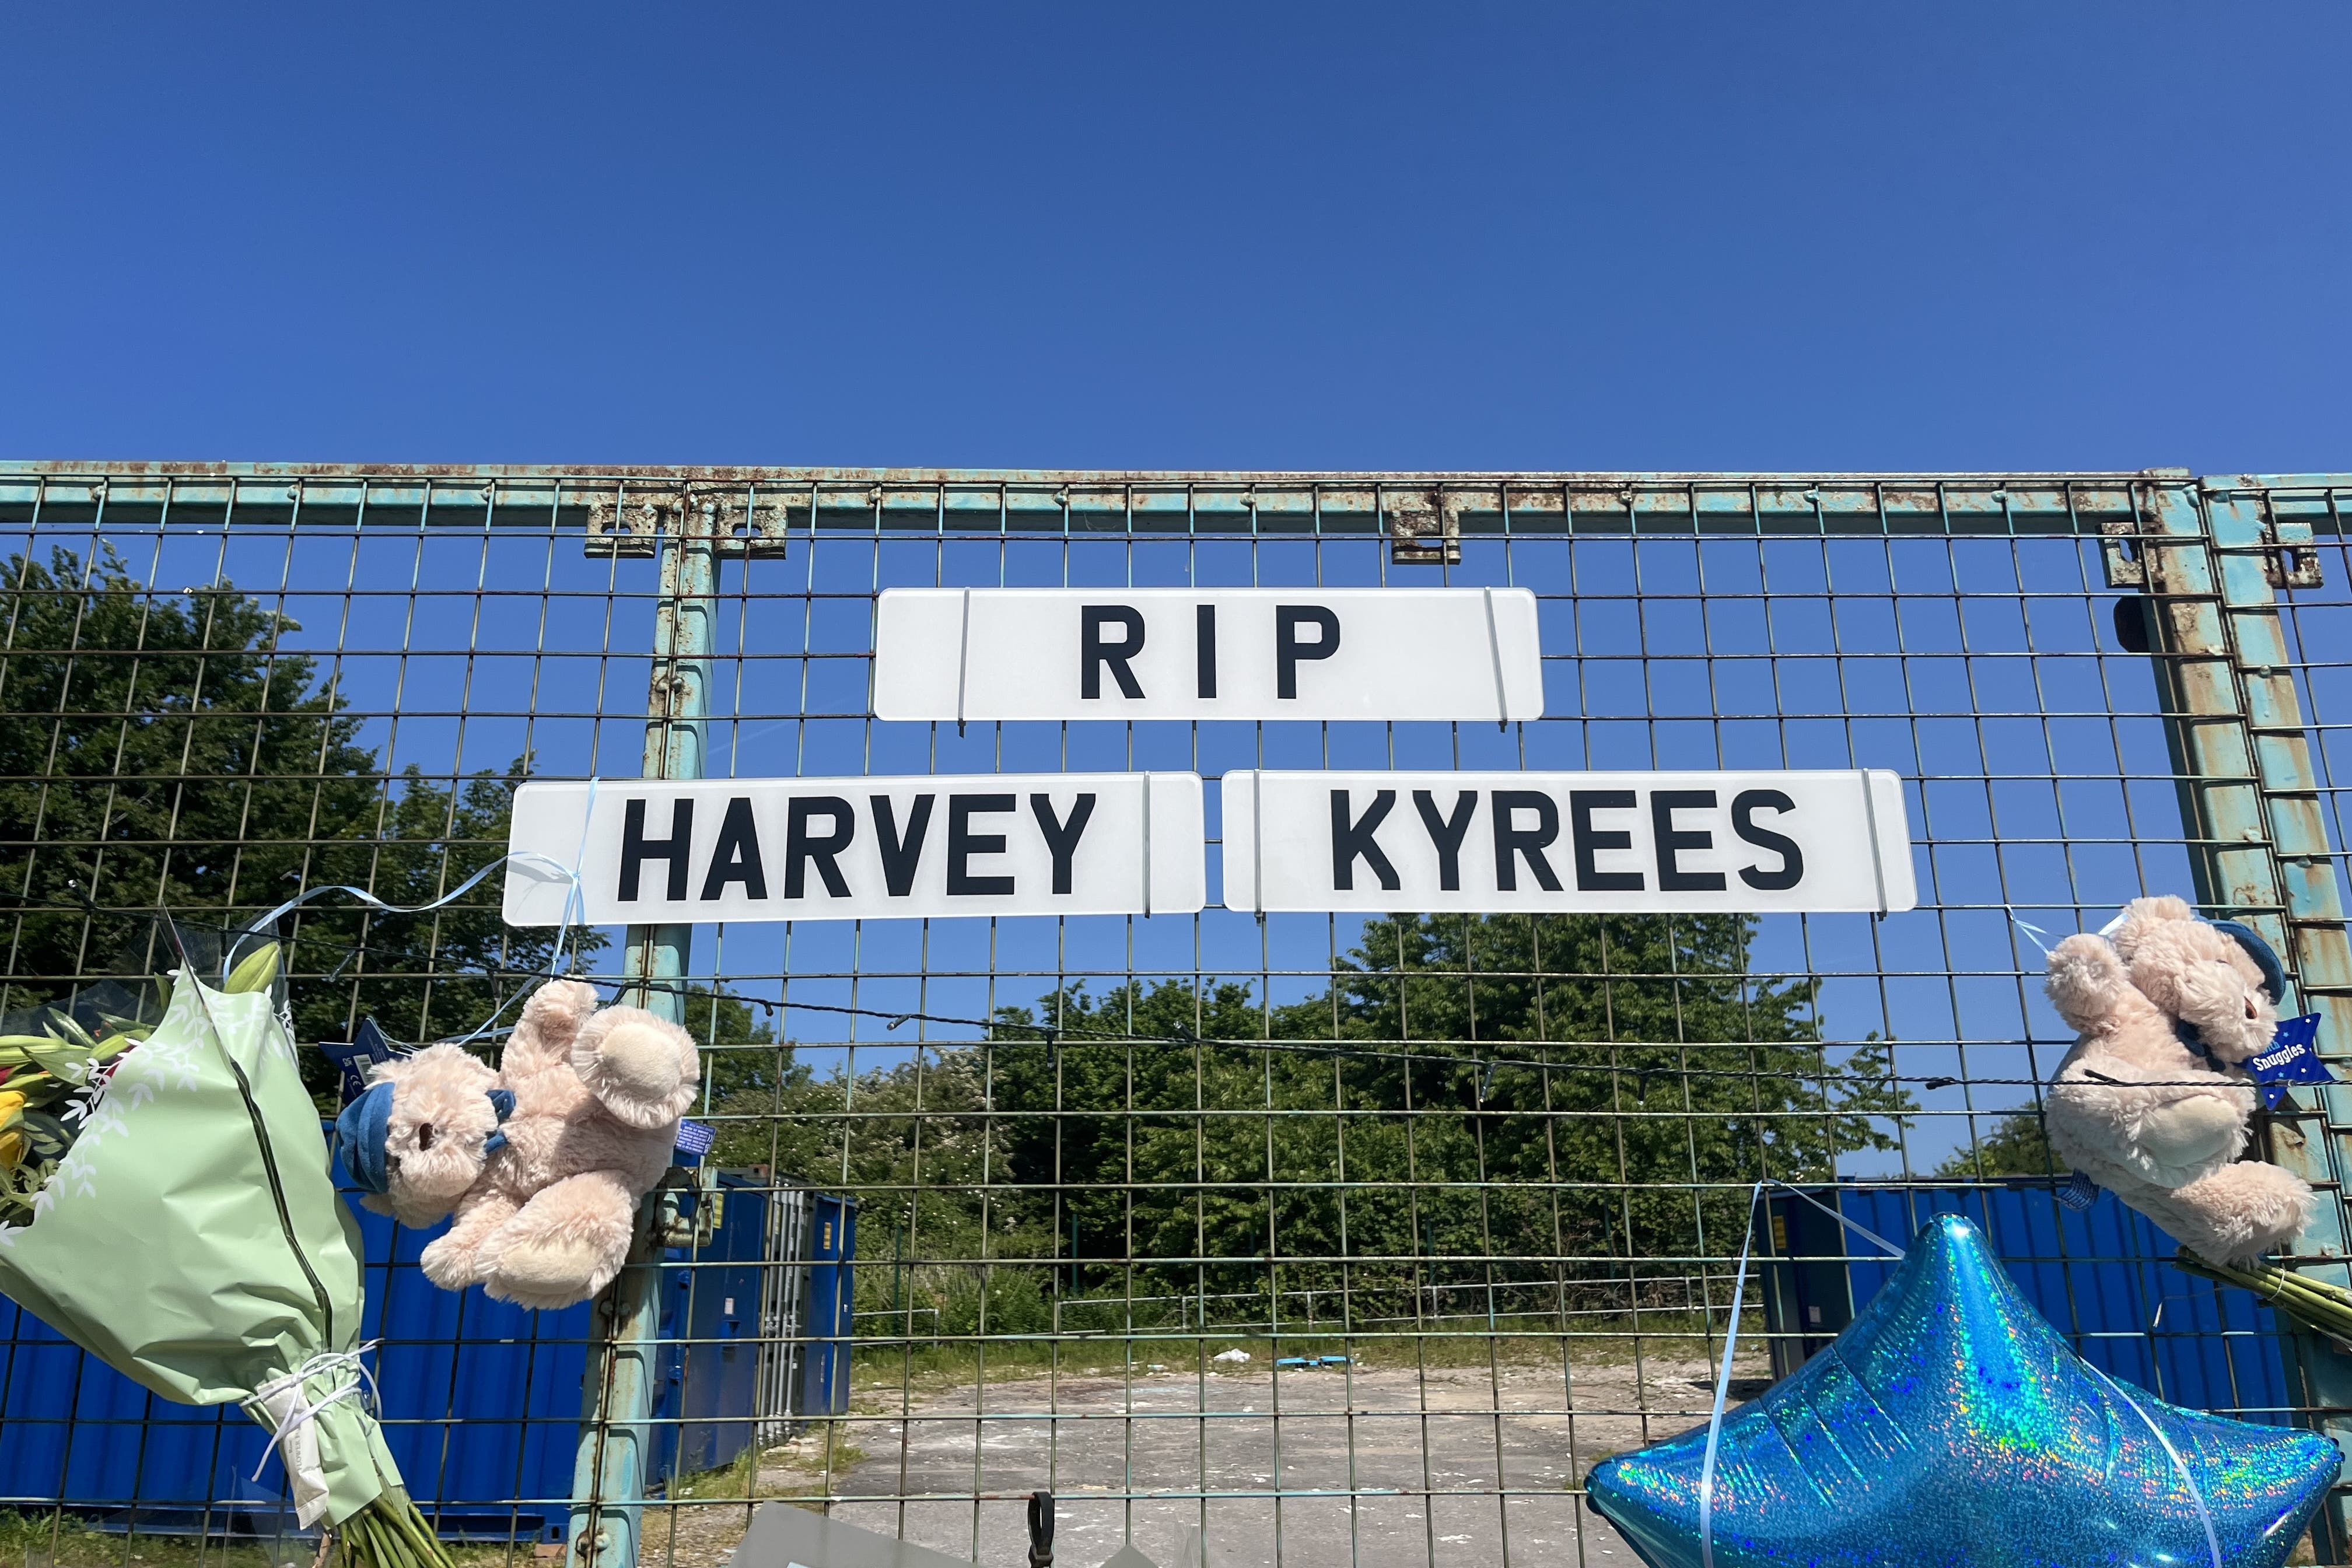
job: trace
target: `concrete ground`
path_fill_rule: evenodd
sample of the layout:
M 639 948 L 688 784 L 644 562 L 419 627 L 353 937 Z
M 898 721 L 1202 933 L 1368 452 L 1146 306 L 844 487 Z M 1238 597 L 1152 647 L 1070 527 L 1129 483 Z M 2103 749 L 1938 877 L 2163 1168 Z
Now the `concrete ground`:
M 1161 1568 L 1177 1568 L 1190 1532 L 1205 1529 L 1209 1568 L 1639 1568 L 1640 1559 L 1568 1488 L 1600 1458 L 1678 1432 L 1704 1419 L 1711 1390 L 1706 1364 L 1653 1360 L 1578 1368 L 1571 1387 L 1558 1366 L 1273 1370 L 1261 1360 L 1243 1368 L 990 1382 L 982 1405 L 971 1384 L 915 1396 L 909 1414 L 861 1416 L 834 1430 L 863 1456 L 825 1479 L 822 1457 L 807 1441 L 761 1457 L 761 1493 L 830 1493 L 832 1518 L 976 1560 L 984 1568 L 1021 1568 L 1026 1562 L 1025 1494 L 1043 1488 L 1055 1493 L 1057 1568 L 1096 1568 L 1129 1540 Z M 646 1561 L 711 1568 L 741 1534 L 749 1511 L 738 1503 L 647 1517 Z M 1760 1364 L 1734 1386 L 1740 1398 L 1760 1390 Z

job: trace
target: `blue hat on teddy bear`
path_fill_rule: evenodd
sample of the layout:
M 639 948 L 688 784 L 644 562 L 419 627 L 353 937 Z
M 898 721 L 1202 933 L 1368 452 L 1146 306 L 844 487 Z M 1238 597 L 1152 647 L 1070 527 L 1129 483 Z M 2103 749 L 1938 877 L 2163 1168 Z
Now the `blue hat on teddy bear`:
M 2283 1002 L 2286 993 L 2287 976 L 2283 963 L 2274 949 L 2256 930 L 2242 921 L 2227 920 L 2204 920 L 2205 923 L 2231 937 L 2254 963 L 2262 973 L 2264 988 L 2274 1005 Z M 2101 930 L 2100 935 L 2112 939 L 2126 917 L 2120 914 Z
M 370 1086 L 343 1108 L 335 1121 L 335 1149 L 348 1175 L 359 1190 L 379 1195 L 388 1191 L 388 1157 L 386 1146 L 394 1089 L 391 1082 L 378 1082 Z
M 2266 941 L 2250 926 L 2237 921 L 2212 921 L 2206 922 L 2233 938 L 2252 960 L 2263 973 L 2264 986 L 2273 1004 L 2284 1001 L 2286 986 L 2286 973 L 2278 954 Z
M 388 1135 L 394 1106 L 394 1084 L 386 1080 L 372 1084 L 342 1109 L 335 1122 L 335 1150 L 354 1185 L 365 1193 L 382 1194 L 389 1190 Z M 516 1098 L 510 1089 L 494 1089 L 486 1092 L 500 1122 L 512 1114 Z M 502 1131 L 493 1131 L 485 1141 L 484 1152 L 490 1154 L 505 1145 L 506 1136 Z

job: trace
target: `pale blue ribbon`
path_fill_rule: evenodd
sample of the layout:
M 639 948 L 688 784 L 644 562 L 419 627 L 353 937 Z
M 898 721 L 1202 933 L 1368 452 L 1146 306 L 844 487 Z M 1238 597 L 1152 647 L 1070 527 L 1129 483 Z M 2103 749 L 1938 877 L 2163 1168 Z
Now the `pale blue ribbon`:
M 2224 1568 L 2217 1535 L 2209 1507 L 2189 1468 L 2170 1440 L 2143 1407 L 2116 1380 L 2093 1364 L 2090 1368 L 2139 1416 L 2178 1469 L 2198 1511 L 2214 1568 Z
M 245 940 L 262 933 L 292 910 L 331 893 L 347 893 L 382 913 L 412 916 L 439 910 L 466 895 L 493 872 L 511 863 L 538 865 L 551 869 L 567 882 L 566 900 L 551 953 L 559 958 L 578 915 L 584 925 L 584 897 L 582 872 L 599 778 L 590 777 L 581 838 L 572 866 L 567 867 L 549 856 L 533 851 L 510 851 L 484 865 L 450 892 L 418 906 L 395 906 L 356 886 L 329 885 L 307 889 L 255 920 L 230 945 L 222 965 L 225 978 Z M 457 1043 L 469 1043 L 488 1032 L 513 1000 L 510 996 L 481 1025 Z
M 1767 1186 L 1780 1188 L 1806 1201 L 1839 1223 L 1879 1246 L 1893 1258 L 1904 1257 L 1902 1249 L 1797 1188 L 1777 1181 L 1759 1181 L 1753 1186 L 1725 1343 L 1709 1418 L 1698 1493 L 1699 1540 L 1703 1568 L 1714 1568 L 1712 1529 L 1715 1477 L 1720 1436 L 1744 1298 L 1745 1284 L 1752 1252 L 1758 1206 Z
M 2051 949 L 2042 939 L 2048 935 L 2047 931 L 2020 919 L 2012 908 L 2007 910 L 2011 922 L 2018 929 L 2026 934 L 2029 940 L 2047 958 L 2051 956 Z

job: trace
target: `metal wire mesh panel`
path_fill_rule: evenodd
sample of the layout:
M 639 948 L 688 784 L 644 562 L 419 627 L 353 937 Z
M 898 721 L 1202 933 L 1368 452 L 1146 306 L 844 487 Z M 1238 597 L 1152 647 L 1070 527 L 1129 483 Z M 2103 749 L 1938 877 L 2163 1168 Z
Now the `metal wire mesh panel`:
M 2052 1209 L 2037 1090 L 2073 1038 L 2041 996 L 2035 935 L 2095 928 L 2141 891 L 2197 892 L 2212 826 L 2191 807 L 2164 642 L 2113 579 L 2140 560 L 2155 482 L 2138 475 L 1915 480 L 294 470 L 29 468 L 0 475 L 5 1013 L 167 967 L 157 919 L 228 931 L 305 889 L 348 883 L 403 907 L 431 902 L 500 856 L 520 779 L 637 775 L 650 712 L 684 726 L 709 776 L 1269 768 L 1887 768 L 1906 779 L 1922 905 L 1895 916 L 1251 916 L 788 922 L 698 929 L 674 998 L 702 1046 L 713 1154 L 677 1207 L 641 1556 L 715 1564 L 767 1498 L 995 1563 L 1022 1560 L 1027 1494 L 1055 1494 L 1060 1561 L 1097 1563 L 1119 1543 L 1241 1563 L 1624 1563 L 1634 1556 L 1580 1500 L 1593 1462 L 1702 1421 L 1758 1181 L 1851 1188 L 1885 1226 L 1973 1204 L 2042 1307 L 2095 1360 L 2172 1398 L 2282 1421 L 2307 1405 L 2267 1317 L 2165 1267 L 2153 1232 Z M 1401 584 L 1525 586 L 1540 597 L 1547 716 L 1530 724 L 880 723 L 867 716 L 876 595 L 886 586 L 1280 586 Z M 428 1512 L 509 1555 L 560 1530 L 570 1502 L 579 1375 L 599 1370 L 587 1323 L 438 1293 L 415 1271 L 416 1237 L 385 1235 L 374 1273 L 394 1446 Z M 278 1528 L 275 1471 L 249 1485 L 258 1430 L 84 1387 L 97 1374 L 23 1320 L 0 1363 L 1 1484 L 46 1552 L 119 1560 L 139 1547 L 93 1526 L 195 1530 L 209 1552 Z M 298 1033 L 339 1041 L 371 1016 L 396 1039 L 495 1038 L 531 985 L 560 972 L 620 986 L 624 932 L 506 929 L 495 876 L 433 914 L 390 917 L 330 896 L 287 917 Z M 2284 590 L 2331 843 L 2341 843 L 2345 582 L 2336 491 L 2305 486 L 2289 510 L 2316 530 L 2324 584 Z M 1833 1327 L 1798 1271 L 1759 1278 L 1735 1376 L 1754 1388 Z M 666 710 L 657 627 L 702 616 L 702 718 Z M 659 553 L 696 509 L 721 546 L 709 595 L 682 601 Z M 1758 1249 L 1830 1268 L 1852 1305 L 1843 1237 L 1790 1238 L 1785 1215 Z M 177 1479 L 141 1457 L 194 1415 L 205 1452 Z

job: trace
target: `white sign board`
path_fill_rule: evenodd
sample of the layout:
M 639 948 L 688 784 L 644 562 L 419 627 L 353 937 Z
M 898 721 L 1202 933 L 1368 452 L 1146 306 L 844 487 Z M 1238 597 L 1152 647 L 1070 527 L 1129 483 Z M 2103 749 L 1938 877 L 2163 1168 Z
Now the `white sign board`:
M 1912 909 L 1917 900 L 1901 784 L 1885 771 L 1586 773 L 1233 772 L 1223 778 L 1223 866 L 1225 907 L 1244 910 L 1677 911 L 1888 911 Z
M 635 780 L 524 784 L 515 796 L 505 886 L 504 920 L 517 926 L 921 916 L 1131 914 L 1198 911 L 1205 900 L 1202 785 L 1198 774 L 1130 773 L 725 780 L 681 783 Z
M 1139 719 L 1517 721 L 1539 718 L 1543 703 L 1536 596 L 1527 589 L 887 589 L 878 596 L 873 707 L 877 718 L 901 721 Z

